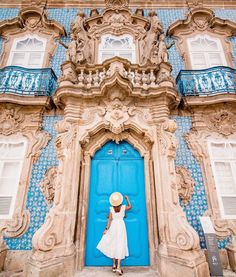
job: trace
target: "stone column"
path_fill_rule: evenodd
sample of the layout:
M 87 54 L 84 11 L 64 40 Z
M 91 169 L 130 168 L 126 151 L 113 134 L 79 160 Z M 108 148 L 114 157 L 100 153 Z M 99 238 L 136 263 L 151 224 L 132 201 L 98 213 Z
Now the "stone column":
M 154 165 L 154 176 L 155 180 L 158 218 L 158 225 L 160 238 L 160 242 L 158 250 L 158 268 L 161 276 L 166 277 L 174 276 L 177 277 L 190 277 L 197 276 L 205 277 L 209 276 L 208 266 L 204 254 L 199 245 L 199 237 L 195 230 L 191 227 L 186 218 L 186 216 L 179 203 L 176 174 L 174 161 L 178 142 L 174 134 L 177 127 L 175 121 L 168 119 L 167 109 L 164 109 L 164 104 L 159 101 L 150 109 L 152 114 L 154 125 L 153 124 L 154 143 L 152 153 Z
M 76 217 L 80 169 L 81 149 L 79 141 L 79 127 L 80 107 L 74 108 L 74 106 L 67 103 L 65 110 L 65 119 L 56 124 L 56 128 L 58 135 L 55 144 L 59 161 L 56 180 L 55 189 L 54 203 L 47 216 L 43 225 L 37 231 L 33 237 L 33 253 L 28 264 L 27 271 L 27 276 L 40 277 L 45 276 L 73 276 L 75 267 L 75 255 L 74 234 Z

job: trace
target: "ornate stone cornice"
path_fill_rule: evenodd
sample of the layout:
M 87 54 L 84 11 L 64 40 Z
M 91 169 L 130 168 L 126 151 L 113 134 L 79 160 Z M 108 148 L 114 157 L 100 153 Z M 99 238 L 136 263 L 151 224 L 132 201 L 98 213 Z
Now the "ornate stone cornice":
M 5 20 L 1 22 L 0 23 L 0 35 L 6 36 L 13 33 L 19 32 L 23 30 L 27 30 L 34 31 L 40 29 L 41 32 L 46 31 L 44 32 L 52 34 L 54 37 L 58 37 L 66 34 L 63 26 L 54 20 L 48 20 L 47 15 L 43 9 L 36 6 L 33 6 L 25 8 L 21 9 L 18 16 L 12 19 Z
M 155 0 L 151 2 L 147 1 L 135 0 L 131 0 L 129 4 L 130 7 L 135 8 L 139 7 L 144 8 L 153 8 L 151 9 L 158 8 L 185 8 L 187 7 L 186 0 L 171 0 L 165 1 Z M 66 0 L 66 7 L 78 7 L 76 8 L 85 7 L 85 8 L 92 7 L 105 7 L 104 0 Z M 209 0 L 204 0 L 204 6 L 214 8 L 236 8 L 236 3 L 228 0 L 216 0 L 213 2 Z M 29 6 L 32 2 L 32 0 L 11 0 L 10 2 L 7 0 L 2 0 L 0 4 L 4 7 L 16 7 Z M 60 8 L 65 7 L 65 0 L 47 0 L 47 8 Z M 188 0 L 188 2 L 196 2 L 192 0 Z M 40 2 L 35 0 L 34 2 Z M 44 0 L 43 3 L 46 1 Z
M 236 23 L 226 19 L 226 20 L 221 19 L 215 16 L 214 12 L 212 10 L 205 8 L 201 7 L 197 7 L 189 11 L 187 18 L 183 20 L 179 20 L 172 24 L 168 29 L 168 34 L 172 36 L 188 35 L 188 34 L 193 32 L 194 30 L 203 31 L 208 30 L 211 32 L 224 34 L 224 36 L 231 36 L 235 35 L 236 31 Z
M 105 0 L 105 4 L 107 8 L 112 8 L 116 9 L 119 8 L 123 8 L 128 7 L 129 3 L 129 0 Z

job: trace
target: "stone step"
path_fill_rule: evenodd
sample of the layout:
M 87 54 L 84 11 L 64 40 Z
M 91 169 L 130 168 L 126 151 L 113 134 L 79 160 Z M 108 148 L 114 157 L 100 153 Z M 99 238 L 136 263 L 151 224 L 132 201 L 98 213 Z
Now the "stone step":
M 74 277 L 112 277 L 119 276 L 119 275 L 112 272 L 110 267 L 86 267 L 81 271 L 76 273 Z M 149 267 L 123 267 L 124 275 L 124 276 L 131 277 L 161 277 L 160 275 Z M 236 277 L 236 273 L 232 271 L 228 270 L 224 270 L 224 277 Z
M 81 271 L 76 273 L 74 277 L 112 277 L 119 276 L 119 275 L 113 272 L 112 273 L 111 267 L 86 267 Z M 160 275 L 149 267 L 122 267 L 122 268 L 124 272 L 124 276 L 131 277 L 160 277 Z

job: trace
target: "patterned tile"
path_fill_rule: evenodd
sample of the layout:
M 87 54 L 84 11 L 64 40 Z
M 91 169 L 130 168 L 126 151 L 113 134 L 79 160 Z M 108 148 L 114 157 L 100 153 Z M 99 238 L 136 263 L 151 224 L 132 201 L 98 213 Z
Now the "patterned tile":
M 181 200 L 180 204 L 185 212 L 187 217 L 187 219 L 194 229 L 198 232 L 200 240 L 200 244 L 202 248 L 206 248 L 205 240 L 202 228 L 199 220 L 199 216 L 201 216 L 208 210 L 208 206 L 206 192 L 203 180 L 202 172 L 199 164 L 188 147 L 184 138 L 185 134 L 189 132 L 192 126 L 192 122 L 191 117 L 185 117 L 175 116 L 171 118 L 176 120 L 178 127 L 175 133 L 178 139 L 179 143 L 176 155 L 176 160 L 175 162 L 176 166 L 183 166 L 190 171 L 191 175 L 195 182 L 195 188 L 191 200 L 188 205 L 184 206 Z M 218 248 L 225 248 L 226 244 L 230 241 L 230 237 L 223 240 L 218 240 Z
M 32 238 L 35 232 L 40 228 L 44 221 L 47 213 L 50 207 L 47 206 L 44 196 L 41 191 L 39 184 L 44 177 L 46 172 L 49 167 L 56 166 L 58 165 L 58 162 L 54 146 L 54 142 L 56 138 L 57 134 L 54 128 L 56 122 L 62 119 L 60 116 L 45 116 L 43 123 L 43 129 L 51 135 L 52 137 L 48 144 L 43 150 L 41 155 L 37 162 L 33 165 L 27 198 L 26 209 L 30 210 L 30 225 L 28 231 L 19 238 L 5 238 L 6 242 L 9 249 L 14 250 L 28 250 L 32 249 Z
M 7 20 L 5 19 L 10 19 L 16 17 L 18 14 L 19 10 L 15 8 L 0 8 L 0 21 Z M 0 54 L 2 53 L 4 40 L 0 36 Z

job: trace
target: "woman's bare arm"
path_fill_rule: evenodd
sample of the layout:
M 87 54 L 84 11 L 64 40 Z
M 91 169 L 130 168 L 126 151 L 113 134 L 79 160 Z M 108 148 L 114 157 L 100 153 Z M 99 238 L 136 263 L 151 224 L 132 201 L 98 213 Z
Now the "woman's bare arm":
M 125 197 L 128 203 L 127 207 L 126 205 L 126 210 L 130 210 L 132 207 L 132 206 L 129 199 L 127 195 L 123 196 Z
M 108 217 L 108 221 L 106 227 L 104 231 L 104 233 L 105 235 L 107 231 L 110 227 L 112 219 L 112 213 L 110 212 Z

